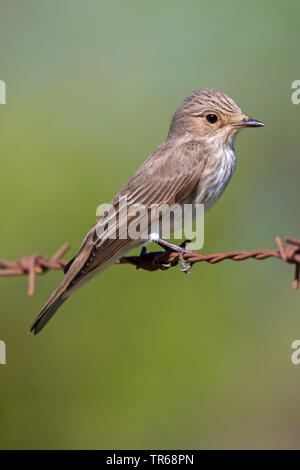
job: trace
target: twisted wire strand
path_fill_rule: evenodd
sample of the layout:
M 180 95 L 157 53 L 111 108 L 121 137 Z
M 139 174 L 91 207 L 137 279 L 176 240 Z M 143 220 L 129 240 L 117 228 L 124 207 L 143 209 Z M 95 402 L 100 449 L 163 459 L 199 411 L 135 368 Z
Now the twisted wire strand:
M 299 287 L 300 247 L 300 241 L 291 237 L 286 237 L 285 242 L 289 245 L 285 245 L 278 235 L 275 239 L 277 249 L 262 249 L 250 251 L 242 250 L 237 250 L 226 252 L 215 253 L 206 255 L 194 252 L 187 252 L 183 254 L 183 258 L 188 262 L 192 264 L 202 262 L 207 262 L 211 264 L 216 264 L 224 260 L 241 261 L 249 259 L 263 260 L 269 258 L 278 258 L 287 263 L 295 265 L 295 270 L 293 282 L 293 289 L 295 290 Z M 173 251 L 164 251 L 162 252 L 151 252 L 142 254 L 139 256 L 132 256 L 124 257 L 117 261 L 118 264 L 132 264 L 138 269 L 144 269 L 150 271 L 154 271 L 160 269 L 159 264 L 168 265 L 175 266 L 178 261 L 178 254 Z
M 276 258 L 295 266 L 293 282 L 293 289 L 295 290 L 299 287 L 300 264 L 300 240 L 290 237 L 285 237 L 286 246 L 278 235 L 275 239 L 277 249 L 262 249 L 250 251 L 242 250 L 215 253 L 206 255 L 201 253 L 187 251 L 183 256 L 186 261 L 192 264 L 203 262 L 207 262 L 211 264 L 216 264 L 224 260 L 241 261 L 249 259 L 263 260 L 269 258 Z M 45 273 L 50 270 L 63 270 L 68 261 L 61 258 L 69 248 L 69 244 L 65 243 L 50 259 L 39 254 L 25 256 L 16 261 L 10 261 L 0 260 L 0 276 L 15 276 L 28 275 L 28 295 L 33 296 L 35 292 L 36 275 L 40 275 Z M 146 252 L 143 250 L 139 256 L 129 256 L 119 259 L 115 264 L 129 264 L 133 265 L 138 269 L 143 269 L 149 271 L 155 271 L 160 269 L 160 265 L 170 265 L 169 267 L 177 266 L 178 260 L 178 254 L 173 251 L 164 251 Z

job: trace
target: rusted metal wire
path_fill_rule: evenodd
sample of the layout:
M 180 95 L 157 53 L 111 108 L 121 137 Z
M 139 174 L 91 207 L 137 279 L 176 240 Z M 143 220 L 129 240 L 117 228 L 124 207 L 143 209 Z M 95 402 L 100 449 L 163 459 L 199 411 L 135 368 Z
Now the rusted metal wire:
M 280 259 L 290 264 L 295 264 L 295 269 L 293 282 L 292 286 L 295 291 L 299 285 L 300 263 L 300 241 L 290 237 L 286 237 L 285 242 L 289 245 L 285 245 L 279 235 L 275 239 L 277 249 L 269 250 L 263 249 L 251 251 L 242 250 L 238 250 L 222 253 L 217 253 L 206 255 L 194 252 L 186 252 L 183 256 L 186 261 L 192 264 L 200 262 L 207 262 L 211 264 L 215 264 L 225 260 L 241 261 L 249 259 L 263 260 L 272 257 Z M 178 261 L 178 254 L 173 251 L 148 252 L 143 251 L 140 256 L 134 256 L 124 257 L 117 261 L 118 264 L 132 264 L 138 269 L 144 269 L 150 271 L 154 271 L 160 269 L 161 264 L 165 269 L 177 265 Z
M 206 255 L 197 252 L 187 251 L 183 256 L 186 261 L 192 264 L 200 262 L 207 262 L 211 264 L 215 264 L 225 260 L 240 261 L 251 259 L 262 260 L 273 257 L 295 266 L 293 285 L 294 291 L 299 287 L 300 267 L 300 240 L 290 237 L 285 237 L 286 246 L 278 235 L 275 239 L 277 249 L 269 250 L 263 249 L 251 251 L 241 250 L 236 250 L 228 252 L 223 252 Z M 50 259 L 44 256 L 37 254 L 24 257 L 18 261 L 8 261 L 0 260 L 0 276 L 9 276 L 28 275 L 28 295 L 33 296 L 35 292 L 35 280 L 37 274 L 43 274 L 51 269 L 62 270 L 68 262 L 61 258 L 69 248 L 69 244 L 65 243 Z M 115 264 L 129 264 L 133 265 L 138 269 L 144 269 L 150 271 L 157 271 L 163 265 L 165 270 L 178 264 L 178 254 L 173 251 L 164 251 L 146 252 L 144 248 L 139 256 L 130 256 L 119 259 Z
M 69 244 L 65 243 L 50 259 L 44 256 L 37 254 L 23 257 L 23 258 L 17 261 L 8 261 L 0 260 L 0 276 L 9 276 L 28 275 L 28 295 L 33 296 L 35 292 L 35 280 L 36 274 L 43 274 L 51 269 L 59 270 L 63 269 L 67 262 L 66 260 L 60 259 L 69 248 Z

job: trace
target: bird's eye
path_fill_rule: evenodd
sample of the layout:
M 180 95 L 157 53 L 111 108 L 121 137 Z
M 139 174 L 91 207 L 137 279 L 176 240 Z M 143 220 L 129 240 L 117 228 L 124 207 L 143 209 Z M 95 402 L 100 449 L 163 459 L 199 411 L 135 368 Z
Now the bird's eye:
M 211 124 L 213 124 L 217 122 L 218 118 L 219 117 L 215 114 L 209 114 L 206 116 L 206 120 Z

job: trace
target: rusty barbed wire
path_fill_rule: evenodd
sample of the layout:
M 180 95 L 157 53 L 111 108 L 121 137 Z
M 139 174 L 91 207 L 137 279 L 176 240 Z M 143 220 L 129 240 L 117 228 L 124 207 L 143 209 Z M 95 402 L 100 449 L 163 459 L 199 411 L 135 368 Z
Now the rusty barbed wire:
M 216 264 L 224 260 L 241 261 L 249 259 L 263 260 L 269 258 L 276 258 L 295 266 L 293 282 L 293 289 L 295 290 L 299 287 L 300 265 L 300 240 L 290 237 L 285 237 L 286 246 L 278 235 L 275 239 L 277 249 L 272 250 L 262 249 L 250 251 L 242 250 L 237 250 L 226 252 L 215 253 L 206 255 L 195 252 L 186 252 L 183 256 L 186 261 L 193 264 L 200 262 L 207 262 L 211 264 Z M 39 254 L 25 256 L 17 261 L 10 261 L 0 260 L 0 276 L 9 276 L 28 275 L 28 295 L 33 296 L 35 292 L 35 285 L 36 275 L 40 275 L 52 269 L 57 270 L 63 270 L 68 261 L 61 258 L 69 248 L 69 244 L 65 243 L 50 259 Z M 129 264 L 133 265 L 138 269 L 142 269 L 150 271 L 155 271 L 159 269 L 161 264 L 168 265 L 165 269 L 178 265 L 178 254 L 173 251 L 164 251 L 146 252 L 145 247 L 139 256 L 133 256 L 123 257 L 115 262 L 118 264 Z
M 250 251 L 242 250 L 236 250 L 228 252 L 223 252 L 206 255 L 192 251 L 184 253 L 183 258 L 192 265 L 199 262 L 207 262 L 211 264 L 215 264 L 225 260 L 240 261 L 250 259 L 263 260 L 269 258 L 278 258 L 287 263 L 295 265 L 295 269 L 292 287 L 295 291 L 299 285 L 300 261 L 300 241 L 291 237 L 286 237 L 285 242 L 289 245 L 285 246 L 281 238 L 278 235 L 275 239 L 277 249 L 272 250 L 262 249 Z M 138 256 L 132 256 L 124 257 L 117 261 L 118 264 L 132 264 L 138 269 L 144 269 L 150 271 L 155 271 L 161 268 L 159 265 L 169 265 L 165 270 L 178 264 L 178 254 L 173 251 L 149 252 L 144 251 Z
M 60 270 L 64 268 L 68 261 L 60 259 L 69 248 L 69 244 L 65 243 L 50 259 L 44 256 L 38 254 L 26 256 L 17 261 L 10 261 L 0 260 L 0 276 L 9 276 L 28 275 L 28 295 L 33 296 L 35 292 L 35 280 L 36 274 L 43 274 L 51 269 Z

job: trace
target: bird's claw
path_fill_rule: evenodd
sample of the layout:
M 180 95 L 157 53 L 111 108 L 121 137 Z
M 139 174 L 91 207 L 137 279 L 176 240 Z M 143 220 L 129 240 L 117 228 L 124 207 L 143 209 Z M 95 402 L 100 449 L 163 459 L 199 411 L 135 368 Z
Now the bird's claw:
M 192 263 L 187 263 L 184 259 L 183 255 L 190 251 L 185 249 L 185 247 L 191 240 L 185 240 L 179 247 L 175 246 L 172 243 L 170 247 L 165 246 L 165 252 L 158 252 L 154 257 L 152 263 L 160 269 L 162 270 L 166 270 L 177 265 L 179 261 L 181 266 L 181 271 L 189 275 L 192 267 Z M 164 253 L 177 253 L 179 258 L 175 261 L 170 263 L 158 263 L 158 259 L 162 257 Z M 141 255 L 146 253 L 146 248 L 144 245 L 141 252 Z
M 159 263 L 154 260 L 153 259 L 153 264 L 159 268 L 159 269 L 163 270 L 167 270 L 175 265 L 171 263 Z
M 181 271 L 187 274 L 190 274 L 191 272 L 192 264 L 190 263 L 186 263 L 183 256 L 186 253 L 190 251 L 188 250 L 184 250 L 186 249 L 182 248 L 177 252 L 178 254 L 178 255 L 181 267 Z

